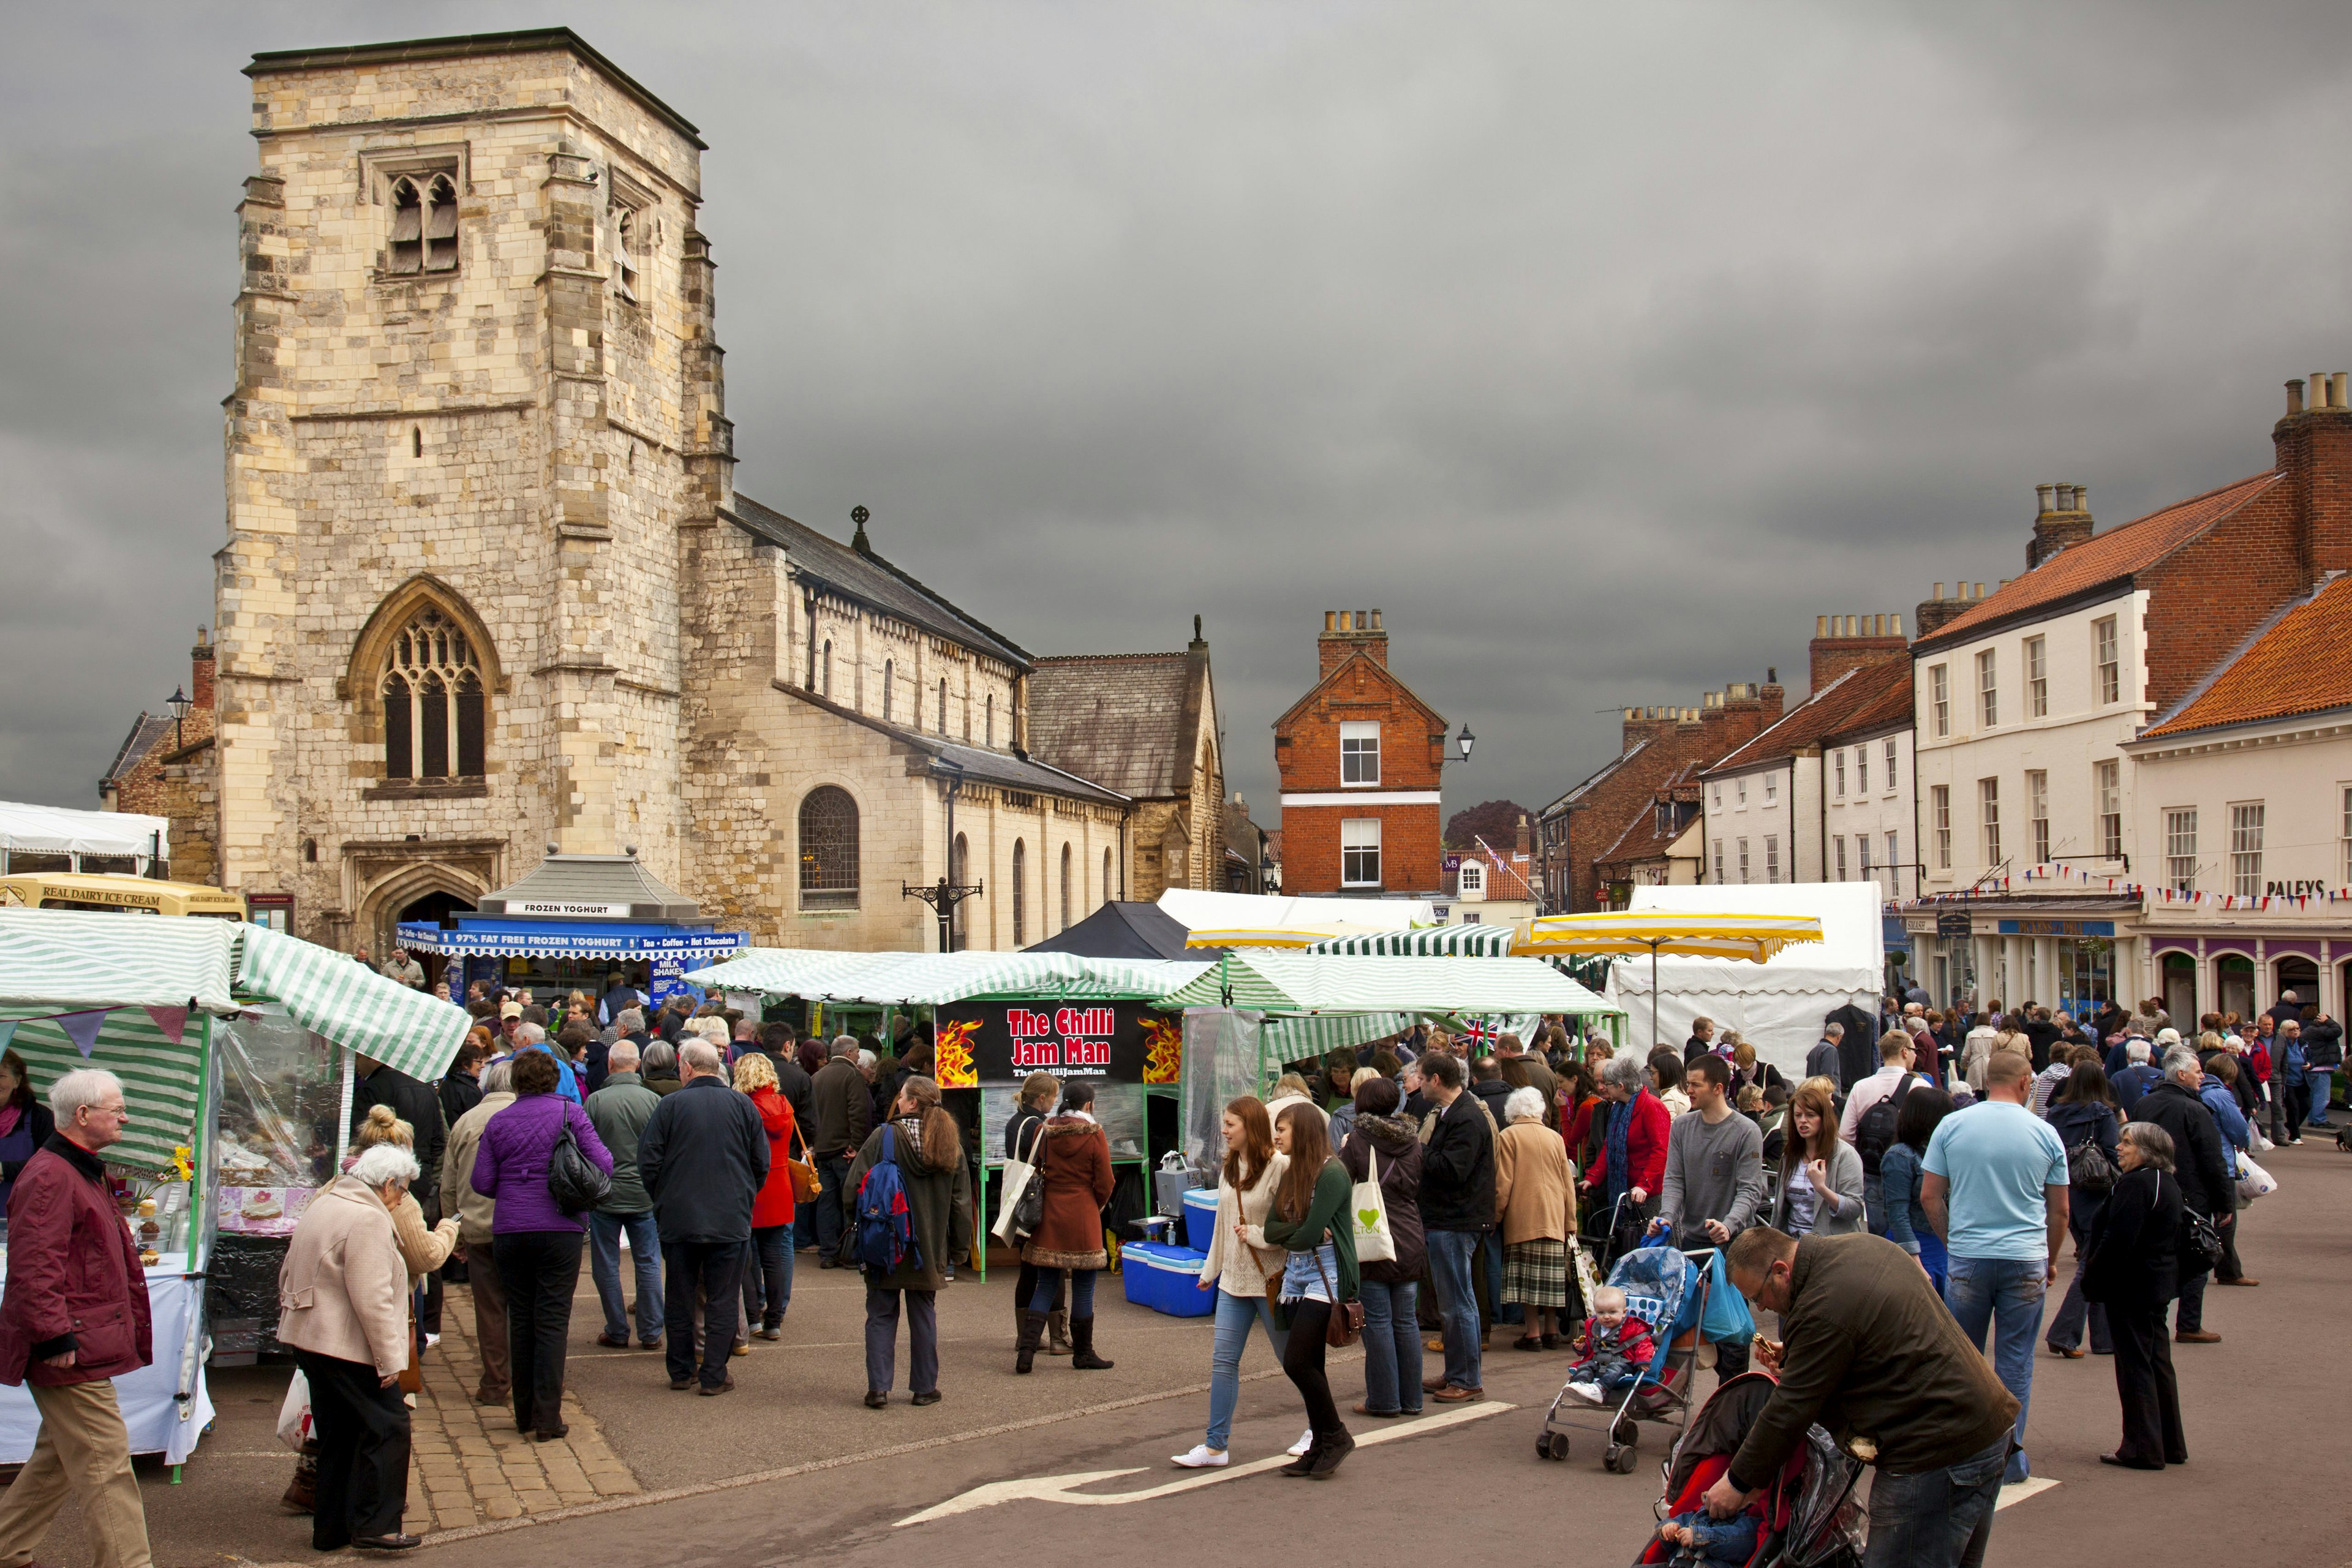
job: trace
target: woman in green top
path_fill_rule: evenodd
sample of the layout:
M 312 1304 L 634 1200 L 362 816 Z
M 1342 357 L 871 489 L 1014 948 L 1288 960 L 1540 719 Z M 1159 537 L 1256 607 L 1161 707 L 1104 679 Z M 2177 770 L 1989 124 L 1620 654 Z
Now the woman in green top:
M 1348 1213 L 1352 1185 L 1345 1166 L 1333 1156 L 1322 1114 L 1310 1104 L 1296 1104 L 1283 1110 L 1274 1125 L 1276 1148 L 1289 1159 L 1264 1226 L 1237 1226 L 1242 1240 L 1257 1248 L 1289 1248 L 1279 1294 L 1288 1332 L 1283 1354 L 1285 1371 L 1302 1395 L 1313 1436 L 1309 1448 L 1281 1473 L 1328 1479 L 1356 1445 L 1339 1416 L 1325 1371 L 1326 1331 L 1335 1303 L 1357 1300 L 1360 1285 L 1354 1240 Z

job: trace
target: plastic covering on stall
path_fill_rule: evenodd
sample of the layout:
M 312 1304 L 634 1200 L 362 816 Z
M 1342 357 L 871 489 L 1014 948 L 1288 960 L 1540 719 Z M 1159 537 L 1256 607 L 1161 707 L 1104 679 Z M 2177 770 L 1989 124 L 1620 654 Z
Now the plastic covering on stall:
M 341 1145 L 349 1057 L 274 1004 L 239 1014 L 216 1033 L 219 1195 L 215 1205 L 220 1229 L 232 1235 L 289 1236 L 312 1194 L 331 1181 Z
M 1224 1106 L 1237 1096 L 1261 1092 L 1258 1079 L 1264 1015 L 1254 1011 L 1218 1007 L 1196 1007 L 1185 1009 L 1182 1082 L 1182 1151 L 1190 1169 L 1211 1183 L 1225 1152 L 1221 1121 Z

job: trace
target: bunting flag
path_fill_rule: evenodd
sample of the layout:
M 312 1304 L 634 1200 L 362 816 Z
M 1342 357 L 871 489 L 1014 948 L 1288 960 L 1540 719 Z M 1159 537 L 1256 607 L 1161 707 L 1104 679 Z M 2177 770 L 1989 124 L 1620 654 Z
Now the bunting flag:
M 182 1045 L 189 1009 L 183 1007 L 147 1005 L 144 1010 L 164 1036 L 174 1045 Z
M 8 1048 L 15 1034 L 17 1025 L 17 1020 L 0 1020 L 0 1051 Z
M 95 1047 L 98 1036 L 110 1009 L 93 1009 L 58 1016 L 54 1020 L 72 1042 L 84 1059 L 88 1059 Z

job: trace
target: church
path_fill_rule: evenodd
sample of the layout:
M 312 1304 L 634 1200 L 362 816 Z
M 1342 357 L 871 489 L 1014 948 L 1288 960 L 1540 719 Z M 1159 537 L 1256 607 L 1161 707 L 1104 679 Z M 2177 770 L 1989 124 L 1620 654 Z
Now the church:
M 1154 756 L 1138 767 L 1113 742 L 1079 749 L 1108 783 L 1058 765 L 1028 740 L 1038 658 L 877 552 L 861 507 L 847 542 L 735 492 L 710 243 L 698 226 L 702 141 L 695 126 L 566 28 L 257 55 L 247 68 L 260 169 L 243 188 L 234 387 L 226 400 L 226 543 L 216 552 L 211 743 L 180 761 L 205 819 L 175 827 L 209 849 L 215 880 L 283 911 L 292 931 L 336 947 L 384 952 L 395 923 L 466 910 L 555 854 L 624 855 L 755 944 L 877 950 L 936 949 L 942 930 L 910 886 L 971 886 L 944 940 L 961 947 L 1017 949 L 1137 891 L 1140 852 L 1157 886 L 1222 887 L 1222 779 L 1214 737 L 1205 643 L 1196 638 L 1157 721 L 1134 727 Z M 1149 846 L 1138 846 L 1139 780 L 1187 810 L 1154 814 Z

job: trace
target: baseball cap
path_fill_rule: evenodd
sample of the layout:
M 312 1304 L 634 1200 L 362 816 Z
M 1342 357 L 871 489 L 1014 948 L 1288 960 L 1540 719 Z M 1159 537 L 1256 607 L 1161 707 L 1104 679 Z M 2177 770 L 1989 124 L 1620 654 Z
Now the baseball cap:
M 509 1001 L 502 1005 L 500 1012 L 500 1019 L 520 1019 L 523 1015 L 523 1009 L 520 1002 Z

